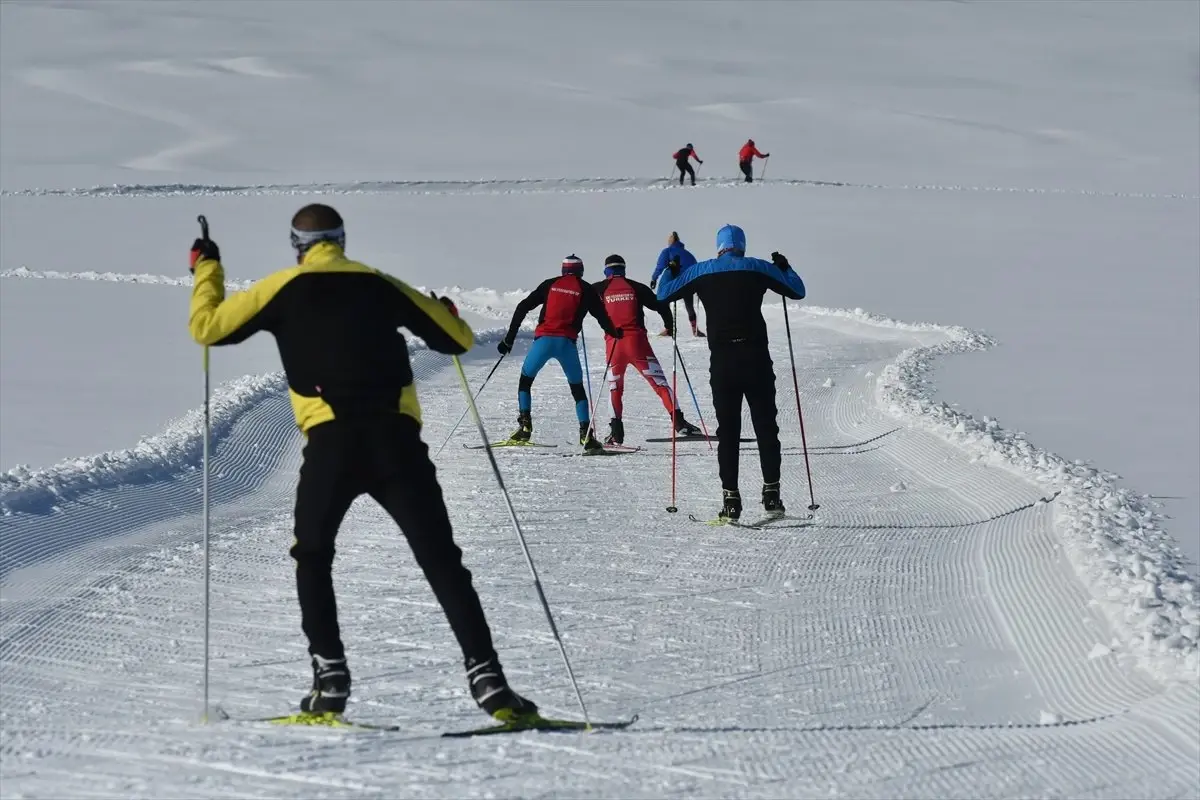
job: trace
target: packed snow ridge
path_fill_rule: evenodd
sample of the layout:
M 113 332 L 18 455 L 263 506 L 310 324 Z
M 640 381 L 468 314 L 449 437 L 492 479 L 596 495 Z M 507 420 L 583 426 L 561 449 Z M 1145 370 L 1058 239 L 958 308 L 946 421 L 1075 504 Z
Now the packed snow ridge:
M 202 463 L 204 424 L 204 408 L 197 408 L 168 423 L 161 433 L 143 438 L 131 448 L 64 460 L 48 468 L 33 469 L 21 464 L 0 475 L 0 515 L 53 513 L 59 505 L 79 496 L 83 492 L 159 480 L 200 468 Z M 215 446 L 244 413 L 268 397 L 287 391 L 286 379 L 282 371 L 239 378 L 215 388 L 210 398 L 211 446 Z M 85 272 L 34 271 L 22 268 L 0 271 L 0 277 L 13 277 L 191 286 L 191 279 L 158 275 Z M 496 315 L 494 310 L 477 298 L 485 299 L 492 292 L 479 290 L 455 300 L 461 310 L 475 310 L 482 316 Z M 507 333 L 499 327 L 476 330 L 476 345 L 495 344 Z M 429 349 L 420 337 L 409 335 L 408 348 L 410 356 Z M 231 282 L 226 287 L 233 290 L 246 288 L 253 281 Z M 451 290 L 443 290 L 437 294 L 455 296 Z M 523 327 L 531 329 L 532 323 L 528 321 Z
M 190 288 L 194 282 L 190 275 L 182 277 L 148 274 L 134 274 L 90 271 L 78 272 L 67 272 L 52 270 L 31 270 L 24 266 L 16 268 L 0 270 L 0 278 L 17 278 L 51 280 L 65 280 L 144 284 L 177 286 Z M 239 291 L 249 287 L 254 281 L 226 281 L 227 290 Z
M 117 184 L 80 188 L 32 188 L 0 191 L 0 196 L 108 198 L 115 197 L 181 197 L 405 194 L 410 195 L 468 195 L 561 194 L 656 191 L 674 189 L 675 181 L 662 178 L 628 177 L 580 177 L 576 178 L 483 178 L 475 180 L 406 180 L 287 184 Z M 771 178 L 756 180 L 758 186 L 781 186 L 860 189 L 890 191 L 952 192 L 1058 195 L 1160 200 L 1199 200 L 1200 195 L 1180 193 L 1156 193 L 1105 191 L 1084 189 L 940 184 L 882 184 L 831 180 Z M 749 189 L 741 179 L 711 178 L 700 177 L 694 189 Z
M 1013 471 L 1059 494 L 1055 503 L 1057 528 L 1071 562 L 1116 629 L 1125 633 L 1124 645 L 1150 673 L 1165 681 L 1195 682 L 1200 675 L 1200 590 L 1195 579 L 1186 573 L 1184 556 L 1170 536 L 1157 525 L 1163 516 L 1153 509 L 1151 499 L 1115 485 L 1120 477 L 1042 450 L 1028 442 L 1022 433 L 1004 430 L 995 419 L 984 416 L 981 420 L 933 399 L 933 387 L 928 376 L 936 359 L 947 354 L 983 349 L 994 344 L 989 337 L 957 327 L 947 327 L 948 342 L 906 350 L 876 380 L 878 404 L 898 418 L 934 433 L 971 454 L 976 460 Z M 808 309 L 812 313 L 844 314 L 880 325 L 910 326 L 857 311 L 850 312 Z
M 17 513 L 44 514 L 54 512 L 58 505 L 74 498 L 83 492 L 163 479 L 186 471 L 199 469 L 202 463 L 204 428 L 204 409 L 199 407 L 170 422 L 161 433 L 143 438 L 132 448 L 65 460 L 49 468 L 34 470 L 22 465 L 0 474 L 0 514 L 7 516 Z M 210 400 L 211 444 L 219 442 L 241 415 L 267 397 L 287 390 L 286 381 L 282 372 L 242 377 L 224 384 L 214 391 Z

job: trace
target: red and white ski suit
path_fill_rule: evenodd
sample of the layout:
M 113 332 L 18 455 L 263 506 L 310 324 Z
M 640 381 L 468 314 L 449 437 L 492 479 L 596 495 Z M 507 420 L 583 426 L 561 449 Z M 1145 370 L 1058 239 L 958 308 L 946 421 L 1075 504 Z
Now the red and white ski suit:
M 595 285 L 604 302 L 605 308 L 614 326 L 623 329 L 624 337 L 618 340 L 606 335 L 606 356 L 610 366 L 609 388 L 614 417 L 621 419 L 623 415 L 624 374 L 631 365 L 642 375 L 659 397 L 669 414 L 674 415 L 678 407 L 661 365 L 651 347 L 645 326 L 643 308 L 649 308 L 659 313 L 668 329 L 674 328 L 669 308 L 658 301 L 653 291 L 648 286 L 622 276 L 614 276 Z

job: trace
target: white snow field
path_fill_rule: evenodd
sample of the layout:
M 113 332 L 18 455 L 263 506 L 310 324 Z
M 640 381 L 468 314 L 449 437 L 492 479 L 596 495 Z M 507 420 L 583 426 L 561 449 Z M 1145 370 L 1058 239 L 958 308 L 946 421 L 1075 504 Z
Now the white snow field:
M 137 797 L 1200 797 L 1200 369 L 1200 3 L 1156 3 L 451 3 L 155 3 L 0 3 L 0 730 L 2 797 Z M 678 445 L 676 514 L 670 514 L 672 453 L 662 408 L 633 374 L 626 377 L 627 456 L 575 458 L 573 405 L 553 365 L 534 384 L 535 437 L 556 449 L 495 451 L 593 720 L 640 716 L 622 733 L 528 733 L 457 741 L 439 734 L 487 723 L 469 699 L 453 636 L 395 526 L 370 502 L 355 504 L 342 529 L 334 579 L 355 682 L 350 717 L 402 727 L 398 733 L 282 728 L 250 721 L 292 710 L 310 680 L 287 550 L 300 446 L 270 337 L 214 351 L 211 697 L 232 719 L 202 723 L 201 356 L 186 334 L 187 249 L 205 213 L 237 286 L 287 264 L 287 220 L 302 203 L 331 202 L 347 217 L 349 254 L 456 300 L 478 337 L 463 363 L 473 391 L 496 362 L 495 344 L 519 298 L 575 251 L 595 278 L 607 253 L 620 252 L 643 281 L 672 229 L 703 259 L 720 224 L 743 224 L 753 253 L 785 252 L 810 287 L 806 302 L 765 305 L 776 367 L 788 518 L 756 530 L 706 526 L 720 504 L 715 456 L 703 441 Z M 469 419 L 435 457 L 454 523 L 511 680 L 553 716 L 581 716 L 491 471 Z M 457 370 L 417 341 L 411 343 L 431 449 L 436 452 L 465 407 Z M 479 399 L 493 441 L 512 426 L 530 323 Z M 712 427 L 706 343 L 684 332 L 678 344 L 705 420 Z M 749 135 L 772 156 L 764 182 L 739 185 L 733 155 Z M 668 185 L 669 154 L 690 140 L 704 160 L 697 189 Z M 812 520 L 788 346 L 790 329 L 818 512 Z M 745 443 L 741 471 L 751 519 L 760 482 L 755 445 Z M 600 329 L 585 327 L 592 391 L 601 391 L 604 365 Z M 681 405 L 697 416 L 681 370 Z M 651 339 L 669 363 L 669 339 Z

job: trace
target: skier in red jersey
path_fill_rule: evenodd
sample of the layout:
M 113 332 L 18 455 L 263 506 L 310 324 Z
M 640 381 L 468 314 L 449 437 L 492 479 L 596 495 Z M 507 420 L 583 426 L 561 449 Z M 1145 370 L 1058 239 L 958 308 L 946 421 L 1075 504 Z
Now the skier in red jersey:
M 515 442 L 528 442 L 532 435 L 532 384 L 540 371 L 551 358 L 557 360 L 565 373 L 575 403 L 580 435 L 580 444 L 589 452 L 602 450 L 603 446 L 593 435 L 582 369 L 576 344 L 585 316 L 590 313 L 610 337 L 622 338 L 623 331 L 612 324 L 599 297 L 591 285 L 583 280 L 584 263 L 573 254 L 563 260 L 560 277 L 548 278 L 518 304 L 505 337 L 497 347 L 502 356 L 511 351 L 519 328 L 528 313 L 538 306 L 542 307 L 532 346 L 528 352 L 522 366 L 518 390 L 519 427 L 509 438 Z
M 753 182 L 753 170 L 752 161 L 755 156 L 762 158 L 769 158 L 769 153 L 766 154 L 759 152 L 753 139 L 749 139 L 745 145 L 740 149 L 738 157 L 739 161 L 739 166 L 745 177 L 745 182 Z
M 673 330 L 673 320 L 668 306 L 658 301 L 653 291 L 646 285 L 626 277 L 626 265 L 622 256 L 614 254 L 606 259 L 604 271 L 606 278 L 594 286 L 604 302 L 605 309 L 614 326 L 625 333 L 619 340 L 606 335 L 606 354 L 610 367 L 609 387 L 614 416 L 610 423 L 610 431 L 605 444 L 622 444 L 624 436 L 623 423 L 623 395 L 625 370 L 631 365 L 641 373 L 659 397 L 672 419 L 676 432 L 682 436 L 700 435 L 701 431 L 685 419 L 667 381 L 662 368 L 650 345 L 645 324 L 644 309 L 649 308 L 659 314 L 668 330 Z

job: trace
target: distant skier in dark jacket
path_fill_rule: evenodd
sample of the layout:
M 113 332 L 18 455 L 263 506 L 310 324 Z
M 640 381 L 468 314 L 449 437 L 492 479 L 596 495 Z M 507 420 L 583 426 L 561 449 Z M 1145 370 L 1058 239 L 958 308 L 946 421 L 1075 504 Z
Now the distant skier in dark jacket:
M 685 147 L 675 152 L 673 156 L 675 160 L 675 164 L 680 173 L 680 186 L 684 185 L 685 174 L 690 175 L 691 181 L 691 185 L 696 186 L 696 177 L 694 169 L 689 162 L 689 158 L 694 158 L 699 164 L 703 164 L 696 153 L 692 144 L 688 143 Z
M 772 261 L 745 257 L 746 234 L 737 226 L 726 225 L 717 234 L 718 257 L 682 270 L 669 270 L 670 276 L 658 286 L 657 297 L 666 303 L 696 293 L 704 304 L 708 322 L 708 342 L 710 350 L 710 380 L 717 423 L 718 459 L 724 502 L 720 518 L 737 520 L 743 509 L 738 485 L 739 457 L 743 397 L 748 404 L 758 444 L 763 478 L 762 503 L 768 514 L 781 515 L 786 510 L 780 496 L 781 448 L 778 434 L 775 379 L 765 321 L 760 308 L 768 289 L 791 299 L 803 299 L 806 294 L 805 285 L 782 254 L 772 252 Z
M 686 249 L 677 232 L 672 231 L 668 238 L 668 246 L 661 251 L 649 285 L 651 289 L 656 289 L 657 282 L 672 260 L 678 262 L 679 268 L 685 270 L 696 263 L 695 256 Z M 689 295 L 684 298 L 685 308 L 694 336 L 703 338 L 705 334 L 698 326 L 697 315 L 693 298 Z M 673 331 L 665 330 L 659 335 L 671 335 Z
M 619 340 L 623 335 L 622 330 L 614 326 L 594 288 L 583 280 L 584 263 L 573 254 L 562 261 L 561 276 L 547 279 L 518 304 L 505 337 L 497 347 L 502 356 L 511 351 L 519 328 L 528 313 L 538 306 L 542 306 L 533 344 L 523 361 L 518 391 L 518 429 L 509 437 L 515 441 L 529 441 L 532 435 L 531 390 L 534 378 L 551 358 L 557 360 L 564 371 L 575 402 L 580 434 L 580 444 L 588 451 L 602 450 L 603 446 L 591 433 L 590 414 L 576 342 L 586 315 L 590 313 L 610 336 Z
M 766 154 L 759 152 L 753 139 L 749 139 L 739 152 L 739 167 L 745 177 L 745 182 L 753 182 L 753 167 L 752 162 L 754 157 L 764 158 L 768 158 L 770 154 Z
M 632 365 L 646 380 L 658 395 L 671 418 L 675 431 L 682 436 L 698 436 L 701 431 L 686 420 L 668 383 L 660 363 L 650 345 L 645 325 L 644 308 L 658 312 L 668 329 L 674 326 L 668 305 L 659 302 L 648 286 L 626 277 L 626 263 L 620 255 L 614 254 L 605 259 L 605 280 L 595 285 L 615 326 L 625 331 L 620 341 L 606 336 L 606 356 L 610 369 L 609 387 L 613 414 L 605 444 L 622 444 L 624 439 L 623 418 L 624 373 Z

